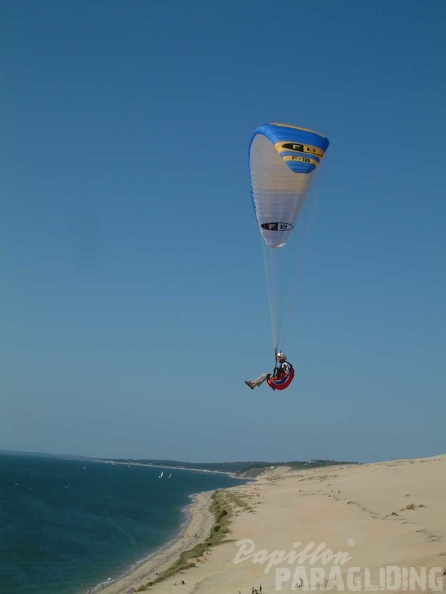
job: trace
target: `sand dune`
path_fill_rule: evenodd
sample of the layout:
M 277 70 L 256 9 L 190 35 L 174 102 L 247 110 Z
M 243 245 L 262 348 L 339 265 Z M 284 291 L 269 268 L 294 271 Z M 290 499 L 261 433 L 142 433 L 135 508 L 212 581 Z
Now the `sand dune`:
M 263 473 L 254 483 L 229 489 L 233 497 L 231 531 L 227 540 L 196 560 L 195 565 L 147 589 L 156 594 L 179 592 L 183 594 L 250 594 L 253 587 L 263 593 L 295 590 L 297 585 L 318 590 L 320 585 L 340 591 L 365 591 L 373 586 L 388 591 L 437 591 L 446 587 L 446 576 L 442 576 L 446 563 L 446 454 L 434 458 L 396 461 L 363 465 L 339 466 L 298 472 L 284 467 Z M 183 550 L 206 538 L 213 521 L 206 509 L 209 504 L 209 494 L 199 496 L 192 524 L 186 530 L 190 537 L 176 542 L 174 548 L 140 567 L 136 573 L 104 590 L 108 594 L 124 594 L 130 586 L 137 588 L 144 587 L 154 570 L 154 560 L 158 569 L 167 565 Z

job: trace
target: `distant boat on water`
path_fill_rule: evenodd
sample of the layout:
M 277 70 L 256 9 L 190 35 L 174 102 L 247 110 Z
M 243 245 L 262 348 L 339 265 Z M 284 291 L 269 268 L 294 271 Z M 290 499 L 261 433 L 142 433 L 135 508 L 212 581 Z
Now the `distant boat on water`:
M 163 471 L 161 471 L 161 473 L 158 478 L 163 478 Z
M 171 478 L 172 475 L 170 473 L 167 478 Z

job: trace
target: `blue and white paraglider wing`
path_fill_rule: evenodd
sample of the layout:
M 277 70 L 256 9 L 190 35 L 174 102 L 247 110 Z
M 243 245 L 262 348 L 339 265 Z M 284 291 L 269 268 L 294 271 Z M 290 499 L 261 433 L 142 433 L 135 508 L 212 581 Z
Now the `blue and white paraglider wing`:
M 274 350 L 284 348 L 283 335 L 290 317 L 285 314 L 285 309 L 290 273 L 293 268 L 293 260 L 296 250 L 288 245 L 296 227 L 304 217 L 300 217 L 309 196 L 311 188 L 329 145 L 328 139 L 320 133 L 300 127 L 276 123 L 268 123 L 257 128 L 253 133 L 249 147 L 249 172 L 252 198 L 257 224 L 262 238 Z
M 261 126 L 255 130 L 249 148 L 249 167 L 252 197 L 259 229 L 267 245 L 271 248 L 280 248 L 286 244 L 306 201 L 319 165 L 322 160 L 329 145 L 328 139 L 319 133 L 302 128 L 283 124 L 272 123 Z

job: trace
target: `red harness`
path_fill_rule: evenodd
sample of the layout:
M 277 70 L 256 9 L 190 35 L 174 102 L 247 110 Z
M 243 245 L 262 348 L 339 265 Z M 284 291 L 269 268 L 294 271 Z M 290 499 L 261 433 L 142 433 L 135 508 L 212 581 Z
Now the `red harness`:
M 289 373 L 281 373 L 278 377 L 272 376 L 266 380 L 270 387 L 275 390 L 283 390 L 287 388 L 292 382 L 294 378 L 295 373 L 292 367 Z

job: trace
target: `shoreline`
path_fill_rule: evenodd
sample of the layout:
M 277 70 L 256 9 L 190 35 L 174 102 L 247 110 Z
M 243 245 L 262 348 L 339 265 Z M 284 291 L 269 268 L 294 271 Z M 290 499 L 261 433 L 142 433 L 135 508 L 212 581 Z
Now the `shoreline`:
M 353 578 L 362 582 L 358 591 L 370 589 L 367 584 L 381 585 L 381 571 L 387 580 L 393 578 L 386 568 L 402 572 L 403 580 L 413 579 L 410 572 L 435 571 L 429 578 L 439 587 L 446 588 L 446 517 L 444 513 L 446 486 L 446 454 L 428 458 L 408 459 L 358 465 L 343 465 L 307 470 L 295 470 L 287 466 L 268 470 L 246 484 L 196 494 L 189 508 L 190 518 L 174 542 L 140 564 L 128 574 L 99 590 L 107 594 L 126 594 L 132 588 L 157 594 L 171 594 L 178 586 L 180 594 L 249 594 L 261 585 L 263 592 L 294 591 L 299 580 L 303 580 L 301 588 L 316 590 L 331 589 L 349 591 L 349 571 L 360 569 Z M 174 564 L 183 552 L 190 551 L 204 542 L 179 568 L 152 585 L 148 583 Z M 315 588 L 311 572 L 315 569 L 323 574 L 322 583 Z M 412 590 L 404 582 L 401 587 L 391 587 L 392 591 Z M 276 553 L 283 554 L 281 564 L 271 561 Z M 294 555 L 299 561 L 284 561 L 287 555 Z M 294 566 L 299 566 L 303 576 L 298 578 Z M 283 579 L 278 588 L 278 580 L 281 575 Z M 212 498 L 213 493 L 219 493 L 218 498 Z M 329 574 L 333 566 L 337 573 Z M 323 555 L 330 559 L 324 562 Z
M 113 465 L 139 466 L 140 467 L 156 468 L 173 470 L 182 471 L 189 471 L 198 473 L 209 474 L 220 474 L 229 476 L 232 478 L 238 478 L 236 472 L 226 471 L 214 470 L 184 467 L 180 466 L 161 465 L 148 463 L 138 462 L 134 462 L 118 461 L 103 459 L 93 459 L 93 461 Z
M 173 565 L 179 558 L 182 553 L 191 549 L 205 541 L 209 535 L 214 524 L 214 516 L 210 509 L 212 494 L 216 491 L 207 491 L 191 495 L 192 502 L 183 508 L 186 519 L 181 525 L 180 532 L 170 541 L 160 548 L 149 557 L 138 562 L 123 575 L 112 581 L 100 583 L 91 589 L 91 594 L 102 592 L 106 594 L 122 594 L 132 588 L 136 590 L 142 586 L 146 586 L 148 582 L 156 580 L 161 573 Z

